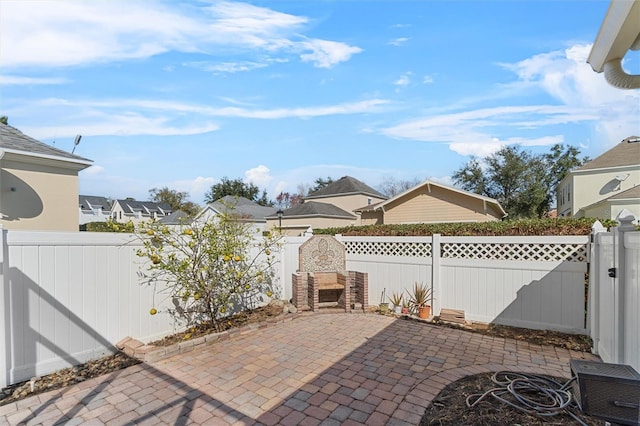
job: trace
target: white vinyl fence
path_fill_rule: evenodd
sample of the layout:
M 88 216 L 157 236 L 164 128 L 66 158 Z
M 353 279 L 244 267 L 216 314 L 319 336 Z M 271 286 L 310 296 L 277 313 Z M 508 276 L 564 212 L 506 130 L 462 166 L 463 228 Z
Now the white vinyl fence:
M 594 223 L 592 249 L 594 260 L 591 266 L 589 296 L 590 304 L 589 313 L 590 333 L 594 343 L 594 351 L 606 362 L 630 365 L 640 372 L 640 234 L 632 224 L 634 218 L 629 211 L 623 210 L 617 218 L 620 226 L 607 233 L 599 222 Z
M 586 333 L 585 316 L 585 275 L 588 270 L 589 236 L 501 237 L 444 237 L 436 235 L 427 237 L 337 237 L 346 247 L 347 270 L 368 272 L 369 305 L 377 305 L 381 300 L 383 289 L 388 297 L 392 292 L 405 293 L 417 282 L 431 286 L 434 295 L 433 312 L 437 316 L 442 308 L 464 310 L 467 319 L 537 329 L 550 329 L 576 333 Z M 283 251 L 285 298 L 291 298 L 291 275 L 298 267 L 297 249 L 308 237 L 288 238 Z
M 114 351 L 114 344 L 128 335 L 144 340 L 150 340 L 170 333 L 176 328 L 168 315 L 150 316 L 149 311 L 154 302 L 153 288 L 141 285 L 138 275 L 142 260 L 134 254 L 140 244 L 130 234 L 71 232 L 65 233 L 1 230 L 0 250 L 2 257 L 0 304 L 2 311 L 0 318 L 0 339 L 2 346 L 0 353 L 0 368 L 4 367 L 0 379 L 1 387 L 96 358 Z M 167 303 L 156 296 L 156 307 L 161 308 Z
M 2 257 L 0 301 L 0 340 L 3 344 L 0 353 L 0 387 L 88 360 L 112 351 L 115 343 L 128 336 L 147 341 L 172 333 L 179 328 L 165 312 L 151 317 L 148 310 L 154 305 L 161 311 L 169 302 L 154 294 L 153 288 L 140 285 L 139 273 L 145 269 L 141 259 L 134 254 L 140 243 L 132 235 L 101 233 L 62 233 L 1 230 L 0 235 L 0 253 Z M 347 269 L 369 273 L 369 304 L 378 305 L 383 288 L 388 295 L 410 289 L 416 281 L 432 286 L 434 294 L 433 310 L 436 315 L 443 308 L 462 309 L 471 320 L 535 328 L 544 328 L 585 333 L 584 279 L 589 259 L 589 237 L 435 237 L 338 237 L 346 246 Z M 283 299 L 291 299 L 291 276 L 298 268 L 298 248 L 309 237 L 287 237 L 282 246 L 277 276 Z M 604 324 L 600 329 L 600 340 L 606 340 L 608 331 Z M 631 344 L 625 351 L 637 351 Z

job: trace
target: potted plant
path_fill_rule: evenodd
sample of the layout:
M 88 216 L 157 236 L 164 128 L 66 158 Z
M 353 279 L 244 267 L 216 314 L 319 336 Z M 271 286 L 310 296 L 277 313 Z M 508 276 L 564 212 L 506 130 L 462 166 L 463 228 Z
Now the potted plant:
M 379 309 L 381 313 L 386 314 L 388 311 L 389 306 L 388 302 L 385 302 L 385 300 L 386 288 L 384 288 L 382 293 L 380 305 L 379 303 Z
M 410 307 L 410 301 L 404 299 L 401 311 L 402 314 L 405 315 L 409 313 Z
M 430 317 L 430 304 L 432 293 L 431 289 L 426 285 L 415 282 L 412 292 L 409 293 L 409 301 L 411 308 L 414 313 L 417 313 L 418 317 L 424 319 Z
M 394 308 L 394 313 L 397 314 L 401 314 L 402 309 L 403 297 L 402 293 L 398 293 L 394 291 L 393 290 L 391 297 L 389 297 L 390 302 L 393 304 Z

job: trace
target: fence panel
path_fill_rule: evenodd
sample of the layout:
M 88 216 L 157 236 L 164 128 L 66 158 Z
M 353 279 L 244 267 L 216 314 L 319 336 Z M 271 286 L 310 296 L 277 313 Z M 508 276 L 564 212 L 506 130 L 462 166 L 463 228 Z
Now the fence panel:
M 84 362 L 111 352 L 115 343 L 128 335 L 147 341 L 175 332 L 176 326 L 168 315 L 160 313 L 152 319 L 148 311 L 154 304 L 153 288 L 140 285 L 138 273 L 142 262 L 134 253 L 140 244 L 132 236 L 124 234 L 32 232 L 28 231 L 3 231 L 3 288 L 2 295 L 3 319 L 0 331 L 4 349 L 2 360 L 5 374 L 0 378 L 0 387 Z M 170 302 L 156 296 L 155 306 L 160 310 Z

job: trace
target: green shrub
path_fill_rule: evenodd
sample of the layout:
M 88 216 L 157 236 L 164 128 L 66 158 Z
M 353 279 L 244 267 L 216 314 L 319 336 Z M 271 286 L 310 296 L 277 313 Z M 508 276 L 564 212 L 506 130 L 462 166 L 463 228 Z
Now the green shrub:
M 115 221 L 109 218 L 106 222 L 91 222 L 86 224 L 85 228 L 87 232 L 106 232 L 129 233 L 135 233 L 135 227 L 133 222 L 121 223 Z
M 439 234 L 447 236 L 525 236 L 558 235 L 587 235 L 591 233 L 591 228 L 597 219 L 591 218 L 546 218 L 544 219 L 531 219 L 467 223 L 410 224 L 390 225 L 376 225 L 354 226 L 334 228 L 314 229 L 314 234 L 327 234 L 331 235 L 340 234 L 347 236 L 429 236 L 435 234 Z M 612 220 L 600 219 L 601 223 L 608 228 L 618 223 Z

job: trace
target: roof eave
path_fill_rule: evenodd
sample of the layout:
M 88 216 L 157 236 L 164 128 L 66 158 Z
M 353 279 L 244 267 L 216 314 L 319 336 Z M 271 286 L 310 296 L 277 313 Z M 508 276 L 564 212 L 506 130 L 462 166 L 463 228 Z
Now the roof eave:
M 9 149 L 0 149 L 0 159 L 15 160 L 34 164 L 45 165 L 50 165 L 53 163 L 58 167 L 73 169 L 80 171 L 92 165 L 93 161 L 90 160 L 74 159 L 57 156 L 48 155 Z

